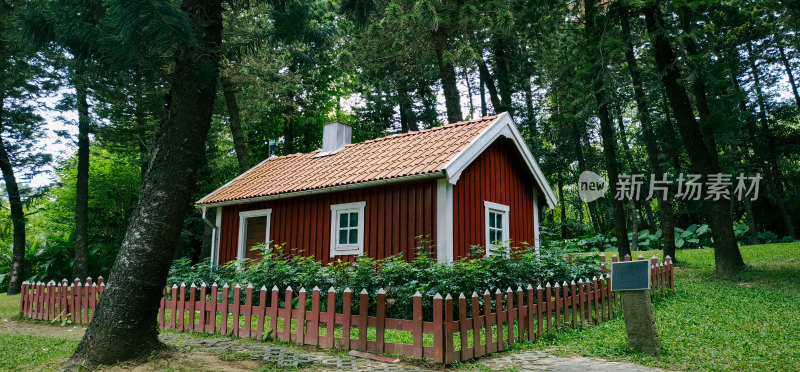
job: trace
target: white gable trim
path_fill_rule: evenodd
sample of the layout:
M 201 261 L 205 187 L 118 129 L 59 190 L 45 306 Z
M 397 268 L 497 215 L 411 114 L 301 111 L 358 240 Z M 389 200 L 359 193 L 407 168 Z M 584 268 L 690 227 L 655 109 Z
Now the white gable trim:
M 466 168 L 492 144 L 495 140 L 501 136 L 511 139 L 522 156 L 534 178 L 544 192 L 547 204 L 552 209 L 556 208 L 557 200 L 554 194 L 530 151 L 527 147 L 515 124 L 508 113 L 504 112 L 499 115 L 497 119 L 479 135 L 459 154 L 454 157 L 444 168 L 448 181 L 452 184 L 456 184 L 461 175 Z

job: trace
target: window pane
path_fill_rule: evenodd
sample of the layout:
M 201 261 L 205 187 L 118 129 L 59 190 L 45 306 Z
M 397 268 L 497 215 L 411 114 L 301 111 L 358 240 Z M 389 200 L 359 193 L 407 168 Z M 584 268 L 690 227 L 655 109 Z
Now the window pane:
M 348 221 L 347 217 L 347 213 L 343 213 L 339 214 L 339 226 L 340 228 L 344 228 L 348 227 L 347 223 Z
M 250 258 L 260 258 L 260 252 L 251 250 L 254 246 L 265 243 L 266 239 L 266 230 L 267 216 L 260 216 L 258 217 L 250 217 L 245 220 L 246 228 L 245 257 Z
M 357 237 L 358 239 L 357 233 L 358 235 L 358 229 L 351 229 L 349 232 L 349 244 L 358 244 Z
M 498 214 L 500 213 L 496 214 L 496 222 L 495 226 L 499 229 L 501 229 L 503 228 L 502 223 L 502 214 Z
M 338 241 L 339 244 L 347 244 L 347 234 L 348 230 L 346 229 L 342 229 L 338 230 L 338 232 L 339 236 Z
M 493 212 L 490 212 L 489 215 L 489 227 L 492 228 L 496 227 L 495 222 L 495 215 L 497 215 Z
M 349 214 L 349 218 L 350 224 L 349 222 L 349 227 L 354 227 L 358 226 L 358 213 L 356 212 L 354 212 Z
M 498 230 L 496 234 L 496 238 L 497 240 L 502 242 L 504 239 L 503 235 L 503 231 L 502 230 Z

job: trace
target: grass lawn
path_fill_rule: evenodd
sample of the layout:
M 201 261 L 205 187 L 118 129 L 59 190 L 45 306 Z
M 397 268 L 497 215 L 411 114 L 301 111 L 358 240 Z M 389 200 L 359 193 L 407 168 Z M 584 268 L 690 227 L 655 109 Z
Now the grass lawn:
M 768 370 L 773 371 L 800 370 L 800 243 L 779 244 L 741 247 L 741 252 L 749 269 L 734 281 L 721 281 L 714 278 L 713 250 L 684 250 L 677 253 L 679 264 L 676 268 L 676 294 L 656 302 L 654 306 L 662 351 L 654 357 L 627 351 L 624 322 L 619 319 L 580 331 L 570 331 L 549 335 L 538 342 L 525 346 L 536 349 L 549 349 L 559 355 L 582 355 L 629 361 L 644 365 L 681 370 Z M 646 256 L 660 256 L 660 252 L 647 252 Z
M 54 370 L 59 368 L 65 359 L 71 356 L 78 344 L 77 339 L 4 333 L 0 328 L 0 366 L 0 370 L 5 371 L 36 370 Z M 8 296 L 0 293 L 0 321 L 7 324 L 18 318 L 19 296 Z

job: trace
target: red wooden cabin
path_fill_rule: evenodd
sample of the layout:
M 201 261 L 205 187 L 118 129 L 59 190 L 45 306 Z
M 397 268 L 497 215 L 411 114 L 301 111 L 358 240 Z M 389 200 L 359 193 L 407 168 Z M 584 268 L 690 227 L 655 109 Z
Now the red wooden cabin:
M 322 149 L 310 153 L 271 157 L 242 174 L 197 202 L 205 216 L 209 210 L 216 210 L 212 256 L 212 263 L 223 264 L 238 258 L 258 256 L 250 248 L 265 241 L 280 244 L 326 263 L 338 260 L 352 260 L 359 254 L 381 259 L 402 252 L 406 258 L 414 258 L 417 236 L 428 236 L 435 246 L 434 254 L 439 262 L 449 262 L 466 256 L 473 245 L 484 246 L 488 255 L 501 242 L 510 242 L 511 246 L 538 246 L 539 208 L 543 203 L 553 209 L 556 198 L 508 114 L 503 114 L 351 144 L 351 127 L 337 122 L 324 125 Z

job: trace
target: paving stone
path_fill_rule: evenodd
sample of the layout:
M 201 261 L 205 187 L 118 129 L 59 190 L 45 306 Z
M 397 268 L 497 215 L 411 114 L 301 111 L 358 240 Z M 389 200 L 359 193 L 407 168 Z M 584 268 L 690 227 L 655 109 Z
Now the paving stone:
M 271 348 L 265 351 L 263 358 L 267 363 L 275 364 L 275 365 L 283 367 L 296 367 L 298 368 L 307 367 L 313 364 L 314 360 L 310 356 L 293 352 L 279 348 Z

